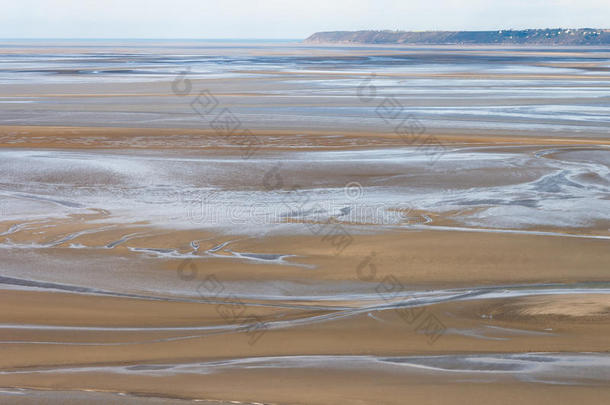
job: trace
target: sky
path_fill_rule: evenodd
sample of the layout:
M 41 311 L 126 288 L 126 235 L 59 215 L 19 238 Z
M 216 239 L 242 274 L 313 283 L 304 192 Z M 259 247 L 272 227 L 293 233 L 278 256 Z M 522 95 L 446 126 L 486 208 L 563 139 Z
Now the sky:
M 317 31 L 380 29 L 417 30 L 485 30 L 560 27 L 565 28 L 610 28 L 610 0 L 425 0 L 421 1 L 399 0 L 218 0 L 214 1 L 202 0 L 0 0 L 0 38 L 287 38 L 302 39 Z

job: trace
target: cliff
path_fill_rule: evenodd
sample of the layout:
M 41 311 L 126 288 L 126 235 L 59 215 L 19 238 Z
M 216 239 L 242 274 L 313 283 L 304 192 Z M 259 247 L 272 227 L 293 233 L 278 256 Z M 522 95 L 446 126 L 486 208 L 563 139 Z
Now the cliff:
M 516 30 L 482 31 L 423 31 L 417 32 L 384 30 L 384 31 L 340 31 L 318 32 L 305 39 L 304 43 L 332 43 L 355 44 L 415 44 L 438 45 L 463 44 L 476 45 L 605 45 L 610 45 L 610 29 L 597 29 L 583 28 L 581 29 L 538 29 Z

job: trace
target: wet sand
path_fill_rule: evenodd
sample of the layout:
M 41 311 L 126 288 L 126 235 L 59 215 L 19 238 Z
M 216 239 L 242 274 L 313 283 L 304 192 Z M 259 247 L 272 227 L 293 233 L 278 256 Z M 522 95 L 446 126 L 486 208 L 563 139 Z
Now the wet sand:
M 0 402 L 10 404 L 67 403 L 344 404 L 463 403 L 607 403 L 610 398 L 610 276 L 610 134 L 604 116 L 607 100 L 594 93 L 608 86 L 608 78 L 587 68 L 602 65 L 608 49 L 531 50 L 302 47 L 291 45 L 198 47 L 182 44 L 165 49 L 154 62 L 139 45 L 116 50 L 112 58 L 90 56 L 88 45 L 42 49 L 57 56 L 41 68 L 4 66 L 0 79 L 13 78 L 0 92 L 0 165 L 0 271 Z M 249 129 L 248 140 L 223 136 L 189 107 L 192 100 L 171 91 L 175 75 L 192 64 L 192 86 L 209 88 Z M 394 130 L 394 122 L 376 114 L 377 102 L 363 108 L 356 87 L 376 71 L 379 102 L 394 91 L 417 118 L 423 133 L 441 144 L 432 150 Z M 36 48 L 15 48 L 3 46 L 21 64 L 42 52 Z M 136 65 L 128 73 L 119 68 L 125 59 Z M 395 83 L 395 76 L 425 81 Z M 37 84 L 18 82 L 27 75 Z

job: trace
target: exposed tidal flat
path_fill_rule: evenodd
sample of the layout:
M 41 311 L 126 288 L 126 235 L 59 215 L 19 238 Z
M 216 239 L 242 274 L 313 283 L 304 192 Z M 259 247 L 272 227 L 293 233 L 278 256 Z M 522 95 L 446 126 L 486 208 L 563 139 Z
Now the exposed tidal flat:
M 5 41 L 0 44 L 0 356 L 0 404 L 139 403 L 347 404 L 466 403 L 483 399 L 495 403 L 607 403 L 610 399 L 610 76 L 610 49 L 601 47 L 322 46 L 296 43 L 173 41 Z

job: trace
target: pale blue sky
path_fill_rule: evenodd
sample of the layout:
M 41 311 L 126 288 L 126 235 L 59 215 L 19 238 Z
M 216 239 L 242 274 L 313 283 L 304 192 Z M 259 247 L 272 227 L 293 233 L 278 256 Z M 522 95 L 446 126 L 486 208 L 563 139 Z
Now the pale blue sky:
M 224 0 L 213 1 L 197 0 L 3 0 L 0 9 L 0 38 L 304 38 L 315 31 L 373 29 L 428 30 L 500 29 L 516 28 L 578 27 L 610 28 L 610 0 L 428 0 L 420 1 L 398 0 L 270 0 L 266 1 Z

